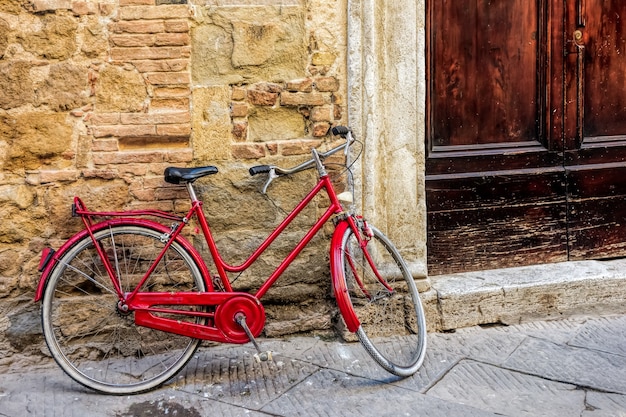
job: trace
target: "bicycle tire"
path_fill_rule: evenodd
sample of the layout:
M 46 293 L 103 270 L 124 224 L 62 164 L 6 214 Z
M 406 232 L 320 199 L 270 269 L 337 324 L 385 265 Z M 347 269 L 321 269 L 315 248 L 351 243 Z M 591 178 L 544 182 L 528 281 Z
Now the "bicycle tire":
M 120 395 L 135 394 L 148 391 L 161 385 L 178 373 L 192 357 L 200 344 L 199 340 L 134 325 L 134 313 L 119 312 L 117 295 L 91 238 L 88 234 L 61 256 L 50 276 L 44 293 L 42 307 L 42 326 L 45 339 L 52 356 L 66 374 L 79 383 L 98 392 Z M 119 223 L 95 232 L 93 236 L 108 256 L 119 277 L 119 282 L 124 292 L 132 291 L 164 246 L 163 231 L 148 226 Z M 192 257 L 179 242 L 174 241 L 142 288 L 143 291 L 163 292 L 182 291 L 205 291 L 206 287 L 199 268 Z M 186 318 L 199 323 L 206 319 Z M 176 315 L 179 320 L 186 319 Z
M 406 264 L 399 252 L 387 237 L 375 227 L 368 225 L 372 236 L 364 241 L 368 243 L 362 248 L 358 241 L 352 228 L 346 228 L 341 241 L 341 260 L 340 269 L 351 307 L 360 324 L 356 332 L 358 339 L 373 359 L 387 371 L 397 376 L 406 377 L 414 374 L 422 365 L 426 349 L 426 321 L 418 290 Z M 365 251 L 371 255 L 374 265 L 366 260 Z M 383 281 L 378 279 L 373 268 L 378 270 Z

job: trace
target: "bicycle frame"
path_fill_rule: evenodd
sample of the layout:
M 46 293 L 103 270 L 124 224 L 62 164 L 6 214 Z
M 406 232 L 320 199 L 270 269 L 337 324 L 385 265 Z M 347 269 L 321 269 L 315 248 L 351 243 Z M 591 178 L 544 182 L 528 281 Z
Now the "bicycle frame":
M 244 314 L 251 333 L 255 338 L 264 329 L 265 314 L 260 300 L 328 220 L 345 212 L 328 175 L 324 173 L 313 188 L 248 258 L 241 265 L 231 265 L 224 260 L 218 249 L 202 207 L 202 202 L 197 199 L 191 183 L 186 184 L 193 202 L 185 218 L 157 210 L 110 212 L 93 212 L 88 210 L 79 198 L 75 198 L 73 214 L 81 218 L 85 226 L 80 238 L 87 232 L 95 243 L 94 231 L 112 220 L 96 223 L 91 220 L 95 216 L 126 217 L 125 222 L 154 226 L 158 225 L 167 237 L 167 244 L 132 293 L 122 293 L 115 270 L 102 248 L 96 245 L 96 249 L 117 292 L 121 311 L 135 311 L 135 324 L 186 336 L 228 343 L 247 343 L 251 338 L 232 318 L 237 314 Z M 329 197 L 330 205 L 287 256 L 254 294 L 233 291 L 228 273 L 242 272 L 249 268 L 323 189 Z M 161 260 L 168 248 L 175 241 L 181 243 L 197 262 L 208 290 L 204 292 L 152 293 L 139 291 Z M 182 231 L 193 216 L 197 218 L 213 259 L 224 291 L 215 291 L 210 274 L 203 259 L 186 239 L 181 236 Z M 41 299 L 47 277 L 67 249 L 65 245 L 50 257 L 54 260 L 46 266 L 35 297 L 36 301 Z M 342 293 L 336 293 L 340 309 L 348 318 L 349 328 L 358 327 L 358 321 L 352 312 Z M 199 317 L 200 323 L 193 323 L 155 315 L 160 313 L 174 314 Z M 177 221 L 169 230 L 161 224 L 138 217 L 152 216 Z M 215 311 L 192 311 L 172 308 L 176 306 L 193 306 L 214 307 Z M 346 216 L 347 226 L 357 230 L 356 221 L 350 216 Z M 333 286 L 337 292 L 338 286 L 333 273 Z

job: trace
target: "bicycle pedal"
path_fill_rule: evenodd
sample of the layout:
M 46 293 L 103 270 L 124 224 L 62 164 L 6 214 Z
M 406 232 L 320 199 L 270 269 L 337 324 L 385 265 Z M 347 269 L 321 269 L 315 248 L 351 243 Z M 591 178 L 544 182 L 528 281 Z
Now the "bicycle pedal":
M 261 352 L 253 355 L 257 363 L 265 362 L 269 361 L 273 361 L 272 351 L 264 351 L 266 352 Z

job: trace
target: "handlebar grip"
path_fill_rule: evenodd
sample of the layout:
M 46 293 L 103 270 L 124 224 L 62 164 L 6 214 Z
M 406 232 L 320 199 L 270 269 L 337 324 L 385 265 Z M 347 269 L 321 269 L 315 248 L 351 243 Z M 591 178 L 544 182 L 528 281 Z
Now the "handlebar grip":
M 337 127 L 333 127 L 331 131 L 333 135 L 338 136 L 343 136 L 347 135 L 350 131 L 351 130 L 347 127 L 343 126 L 335 126 Z
M 269 173 L 271 169 L 271 166 L 267 165 L 257 165 L 259 166 L 254 166 L 249 169 L 249 172 L 251 176 L 253 176 L 264 173 Z

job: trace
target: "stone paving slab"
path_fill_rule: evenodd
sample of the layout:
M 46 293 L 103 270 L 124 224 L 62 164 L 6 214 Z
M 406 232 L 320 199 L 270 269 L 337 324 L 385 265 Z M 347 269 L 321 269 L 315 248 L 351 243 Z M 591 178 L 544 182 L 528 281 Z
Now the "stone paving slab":
M 581 417 L 626 417 L 626 396 L 615 394 L 609 394 L 594 392 L 588 392 L 586 399 L 586 410 L 581 415 Z
M 626 356 L 626 343 L 623 342 L 626 340 L 626 316 L 621 316 L 617 317 L 609 317 L 591 321 L 585 324 L 578 333 L 568 344 L 573 346 L 596 350 L 619 355 Z
M 592 350 L 555 344 L 540 339 L 528 338 L 503 365 L 506 368 L 543 377 L 547 379 L 570 383 L 587 388 L 614 393 L 626 394 L 626 357 Z
M 585 408 L 585 391 L 577 390 L 575 385 L 559 383 L 477 362 L 464 360 L 452 369 L 444 378 L 428 391 L 428 395 L 495 413 L 512 417 L 533 417 L 537 416 L 550 417 L 579 416 Z
M 300 416 L 357 417 L 370 416 L 387 417 L 414 416 L 419 415 L 435 417 L 467 416 L 465 417 L 494 416 L 493 413 L 423 395 L 416 392 L 393 386 L 386 386 L 381 382 L 348 375 L 334 370 L 322 369 L 307 379 L 292 390 L 262 409 L 272 415 L 285 416 Z

